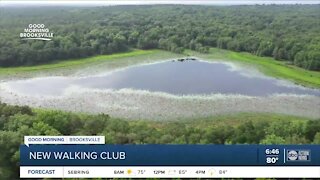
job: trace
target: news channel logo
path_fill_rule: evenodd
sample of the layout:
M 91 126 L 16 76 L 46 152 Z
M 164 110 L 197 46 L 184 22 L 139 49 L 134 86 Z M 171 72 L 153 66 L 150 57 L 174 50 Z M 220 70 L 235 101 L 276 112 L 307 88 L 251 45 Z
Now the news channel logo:
M 287 150 L 287 157 L 286 155 L 287 161 L 310 161 L 311 159 L 311 151 L 309 150 L 302 150 L 290 149 L 292 150 Z

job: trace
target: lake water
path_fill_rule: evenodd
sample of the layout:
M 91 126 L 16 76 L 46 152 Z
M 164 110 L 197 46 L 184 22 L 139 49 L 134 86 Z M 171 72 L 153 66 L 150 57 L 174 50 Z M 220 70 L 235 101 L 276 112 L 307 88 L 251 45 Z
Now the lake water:
M 176 61 L 168 61 L 152 64 L 129 67 L 115 72 L 104 75 L 81 78 L 63 77 L 37 78 L 37 79 L 8 82 L 7 85 L 15 91 L 26 94 L 35 95 L 62 95 L 67 88 L 74 85 L 86 88 L 99 89 L 121 89 L 128 88 L 142 90 L 148 90 L 154 92 L 164 92 L 177 95 L 200 94 L 213 94 L 217 93 L 226 94 L 237 94 L 253 96 L 265 96 L 278 93 L 297 94 L 307 94 L 320 96 L 320 90 L 305 88 L 272 78 L 261 75 L 252 75 L 252 72 L 239 68 L 234 68 L 237 66 L 224 63 L 211 63 L 204 61 L 194 60 L 182 61 L 184 62 Z

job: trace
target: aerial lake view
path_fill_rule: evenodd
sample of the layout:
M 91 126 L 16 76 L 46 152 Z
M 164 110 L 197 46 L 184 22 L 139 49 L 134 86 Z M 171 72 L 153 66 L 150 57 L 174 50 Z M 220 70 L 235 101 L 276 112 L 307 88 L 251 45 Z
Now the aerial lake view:
M 99 89 L 99 90 L 110 89 L 116 90 L 127 89 L 146 90 L 152 92 L 162 92 L 177 95 L 202 95 L 215 94 L 236 95 L 259 96 L 266 96 L 276 94 L 288 94 L 311 95 L 320 96 L 320 90 L 308 88 L 296 85 L 287 81 L 275 79 L 256 72 L 251 72 L 247 69 L 239 67 L 233 63 L 213 62 L 201 61 L 194 58 L 181 58 L 172 60 L 150 64 L 145 64 L 121 69 L 110 72 L 104 75 L 83 77 L 48 77 L 8 82 L 5 84 L 15 92 L 28 95 L 47 96 L 62 96 L 68 88 L 76 86 L 80 88 Z
M 59 109 L 77 112 L 102 113 L 107 113 L 115 117 L 130 119 L 171 120 L 178 118 L 206 117 L 216 115 L 244 112 L 265 112 L 304 116 L 311 118 L 320 117 L 320 112 L 315 108 L 303 108 L 307 107 L 316 107 L 320 105 L 320 91 L 316 88 L 302 86 L 287 80 L 266 75 L 252 65 L 215 58 L 184 57 L 179 55 L 167 53 L 166 59 L 154 58 L 152 54 L 166 54 L 161 52 L 154 51 L 151 55 L 139 55 L 132 57 L 119 58 L 109 61 L 103 61 L 74 68 L 62 70 L 55 68 L 48 74 L 43 70 L 36 71 L 25 77 L 14 77 L 4 80 L 0 85 L 0 97 L 6 101 L 14 104 L 27 105 L 35 107 Z M 62 71 L 67 74 L 61 76 Z
M 99 136 L 104 137 L 101 147 L 111 145 L 121 146 L 183 144 L 198 146 L 217 145 L 253 145 L 255 150 L 268 159 L 279 160 L 275 165 L 280 168 L 282 162 L 275 155 L 282 157 L 284 151 L 274 151 L 274 145 L 308 145 L 320 144 L 320 1 L 278 0 L 199 0 L 177 1 L 171 0 L 133 1 L 46 1 L 17 1 L 5 0 L 0 2 L 0 180 L 10 180 L 19 179 L 21 160 L 21 149 L 27 136 L 48 136 Z M 91 171 L 84 169 L 68 175 L 92 175 Z M 26 172 L 29 176 L 47 175 L 33 166 L 35 173 Z M 314 150 L 309 163 L 304 161 L 300 164 L 314 166 Z M 256 146 L 264 147 L 271 145 L 270 151 L 259 151 Z M 225 158 L 231 159 L 239 154 L 237 149 Z M 205 157 L 211 158 L 204 153 L 195 152 L 191 155 Z M 183 149 L 179 155 L 183 156 L 182 160 L 188 162 Z M 305 149 L 301 148 L 302 158 L 307 159 Z M 103 161 L 109 163 L 126 163 L 127 161 Z M 254 159 L 250 159 L 241 154 L 241 158 L 257 163 Z M 308 174 L 307 170 L 285 172 L 290 173 L 301 172 Z M 133 171 L 129 170 L 122 173 L 136 175 Z M 167 162 L 165 158 L 172 158 L 163 151 L 166 157 L 160 159 Z M 128 160 L 137 157 L 128 153 Z M 288 167 L 297 168 L 292 164 L 283 164 Z M 43 160 L 33 159 L 37 163 L 42 164 Z M 39 145 L 24 147 L 29 150 Z M 286 153 L 296 153 L 300 151 L 293 150 Z M 270 178 L 269 171 L 262 170 Z M 101 162 L 82 159 L 86 162 Z M 57 163 L 67 162 L 54 159 Z M 265 162 L 259 157 L 259 164 Z M 256 154 L 246 151 L 251 156 Z M 144 150 L 140 155 L 145 156 Z M 139 164 L 144 161 L 136 160 Z M 66 169 L 60 170 L 69 173 Z M 101 170 L 93 168 L 97 172 Z

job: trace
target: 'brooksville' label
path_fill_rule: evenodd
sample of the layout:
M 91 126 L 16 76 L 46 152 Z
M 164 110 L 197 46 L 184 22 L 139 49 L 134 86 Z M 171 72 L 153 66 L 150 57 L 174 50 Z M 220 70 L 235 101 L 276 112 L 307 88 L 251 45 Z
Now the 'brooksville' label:
M 25 40 L 26 39 L 47 40 L 46 41 L 52 40 L 50 39 L 53 37 L 53 33 L 43 24 L 29 24 L 27 28 L 26 27 L 22 33 L 20 33 L 20 37 Z

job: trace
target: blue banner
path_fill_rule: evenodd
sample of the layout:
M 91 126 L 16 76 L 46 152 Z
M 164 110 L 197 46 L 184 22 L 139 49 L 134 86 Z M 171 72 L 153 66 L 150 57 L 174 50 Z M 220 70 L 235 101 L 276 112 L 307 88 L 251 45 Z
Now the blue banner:
M 29 147 L 25 145 L 20 146 L 20 166 L 269 166 L 267 165 L 286 166 L 297 165 L 320 166 L 320 145 L 109 145 L 30 145 Z

